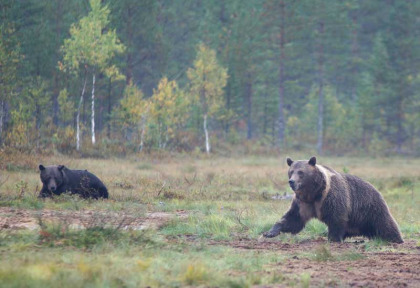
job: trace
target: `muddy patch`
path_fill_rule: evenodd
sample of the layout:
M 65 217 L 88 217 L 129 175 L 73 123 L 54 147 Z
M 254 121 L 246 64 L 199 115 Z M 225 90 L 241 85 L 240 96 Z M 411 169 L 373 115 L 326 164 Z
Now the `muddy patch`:
M 129 230 L 157 229 L 167 223 L 172 219 L 177 218 L 186 218 L 189 214 L 185 211 L 181 210 L 174 213 L 160 212 L 150 212 L 136 215 L 136 213 L 122 213 L 103 211 L 95 211 L 87 210 L 75 211 L 39 210 L 33 210 L 17 209 L 6 207 L 0 207 L 0 230 L 8 229 L 9 230 L 16 230 L 21 229 L 36 230 L 45 224 L 56 224 L 68 227 L 72 229 L 82 229 L 94 227 L 111 227 Z
M 252 250 L 270 250 L 303 252 L 313 250 L 326 244 L 330 250 L 334 252 L 339 252 L 346 251 L 350 249 L 358 252 L 365 253 L 369 242 L 370 241 L 362 237 L 352 238 L 342 243 L 329 243 L 325 237 L 320 237 L 316 239 L 309 239 L 301 241 L 297 241 L 292 243 L 286 243 L 276 239 L 270 239 L 262 238 L 258 239 L 244 238 L 240 238 L 231 241 L 223 240 L 219 241 L 215 240 L 210 240 L 209 245 L 221 245 L 230 246 L 234 248 Z M 417 245 L 416 241 L 408 240 L 401 244 L 395 244 L 391 243 L 387 245 L 387 248 L 402 251 L 406 251 L 410 253 L 415 253 L 420 254 L 420 246 Z
M 393 252 L 372 252 L 366 248 L 369 240 L 356 238 L 342 243 L 329 243 L 326 238 L 321 237 L 316 239 L 302 241 L 297 243 L 284 243 L 275 239 L 239 239 L 232 241 L 210 241 L 210 245 L 227 245 L 236 249 L 257 250 L 266 250 L 290 256 L 284 261 L 271 265 L 266 266 L 265 273 L 282 275 L 293 283 L 301 283 L 304 276 L 309 277 L 309 287 L 420 287 L 420 248 L 414 240 L 408 240 L 402 244 L 389 244 L 384 248 Z M 317 258 L 318 252 L 327 254 Z M 356 255 L 355 259 L 347 260 Z
M 290 258 L 283 263 L 278 263 L 273 269 L 284 275 L 295 275 L 310 274 L 310 285 L 319 286 L 324 286 L 373 287 L 420 287 L 420 254 L 392 253 L 370 253 L 366 258 L 353 261 L 324 261 L 322 262 L 303 258 L 303 259 Z

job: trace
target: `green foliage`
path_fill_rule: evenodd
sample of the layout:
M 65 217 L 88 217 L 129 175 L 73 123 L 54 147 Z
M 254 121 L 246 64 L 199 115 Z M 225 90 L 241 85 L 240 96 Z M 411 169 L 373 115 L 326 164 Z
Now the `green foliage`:
M 124 97 L 120 101 L 120 105 L 114 108 L 114 118 L 117 125 L 122 128 L 124 134 L 126 138 L 134 142 L 133 138 L 137 140 L 135 142 L 139 143 L 141 140 L 142 134 L 144 134 L 146 129 L 146 125 L 149 115 L 150 105 L 148 101 L 144 99 L 144 96 L 141 90 L 139 90 L 135 85 L 131 84 L 126 87 L 124 93 Z
M 62 122 L 67 124 L 68 123 L 73 119 L 75 111 L 74 103 L 73 102 L 69 100 L 69 94 L 67 90 L 68 89 L 64 89 L 62 90 L 61 90 L 58 96 L 58 102 L 60 110 L 60 118 Z
M 197 103 L 201 106 L 202 112 L 206 115 L 212 115 L 221 109 L 223 104 L 223 88 L 225 87 L 228 76 L 226 69 L 221 67 L 217 61 L 216 55 L 215 51 L 200 43 L 197 48 L 197 55 L 192 68 L 189 68 L 187 72 L 188 79 L 190 80 L 190 96 L 194 104 Z
M 15 31 L 14 27 L 10 23 L 4 22 L 0 22 L 0 92 L 0 120 L 2 123 L 0 123 L 0 128 L 3 124 L 4 118 L 4 104 L 11 100 L 14 95 L 15 94 L 18 82 L 18 65 L 22 58 L 20 51 L 20 47 L 13 35 Z M 1 128 L 0 132 L 0 139 L 2 139 L 2 134 L 3 130 Z
M 12 1 L 8 0 L 1 6 L 0 40 L 0 142 L 29 151 L 34 147 L 48 151 L 74 152 L 75 145 L 70 144 L 72 129 L 81 133 L 81 139 L 86 141 L 87 119 L 93 114 L 83 98 L 80 103 L 80 131 L 74 126 L 73 119 L 85 78 L 96 75 L 95 88 L 89 82 L 85 89 L 94 88 L 98 99 L 93 119 L 103 145 L 91 146 L 89 154 L 123 154 L 148 148 L 185 150 L 199 152 L 204 120 L 211 131 L 216 153 L 256 153 L 278 149 L 278 138 L 284 137 L 284 149 L 312 151 L 317 140 L 316 124 L 323 116 L 325 153 L 366 153 L 377 156 L 399 153 L 419 154 L 419 124 L 420 95 L 417 91 L 420 82 L 418 60 L 420 55 L 417 17 L 420 7 L 417 1 L 297 1 L 251 0 L 213 1 L 199 5 L 193 1 L 172 1 L 163 5 L 156 1 L 82 1 Z M 124 119 L 114 113 L 131 85 L 142 91 L 142 101 L 150 102 L 149 112 L 135 113 L 139 119 Z M 320 83 L 324 84 L 326 101 L 323 115 L 318 114 L 318 94 Z
M 70 29 L 70 38 L 65 40 L 62 48 L 63 56 L 63 63 L 59 63 L 60 68 L 77 72 L 82 66 L 85 70 L 86 65 L 104 72 L 107 76 L 116 75 L 116 69 L 114 65 L 109 66 L 109 62 L 115 55 L 124 52 L 124 45 L 121 44 L 117 37 L 115 30 L 104 31 L 109 23 L 109 15 L 110 11 L 107 6 L 101 6 L 101 0 L 89 0 L 91 11 L 87 16 L 82 18 L 78 23 L 73 25 Z
M 20 99 L 15 98 L 12 102 L 14 107 L 11 111 L 12 128 L 8 133 L 6 141 L 8 142 L 10 146 L 18 148 L 27 148 L 35 144 L 39 145 L 42 136 L 46 137 L 50 131 L 42 131 L 44 135 L 41 135 L 41 129 L 44 125 L 47 126 L 48 118 L 46 117 L 51 108 L 50 101 L 50 96 L 48 93 L 48 84 L 44 79 L 37 77 L 30 82 L 26 88 L 21 93 Z
M 213 115 L 222 110 L 224 102 L 223 101 L 223 89 L 225 86 L 228 78 L 227 71 L 218 64 L 215 51 L 202 44 L 198 44 L 197 55 L 192 68 L 188 69 L 187 74 L 190 84 L 190 95 L 192 103 L 200 107 L 204 122 L 204 129 L 206 140 L 206 152 L 210 153 L 210 143 L 207 128 L 207 117 Z
M 157 89 L 155 89 L 151 98 L 149 99 L 150 115 L 148 123 L 151 141 L 157 143 L 157 147 L 161 149 L 166 147 L 168 142 L 169 141 L 174 138 L 187 119 L 189 112 L 188 110 L 190 103 L 184 91 L 180 89 L 175 81 L 170 81 L 164 76 L 159 83 Z
M 188 285 L 198 285 L 205 282 L 209 277 L 208 272 L 208 268 L 203 265 L 199 263 L 195 263 L 187 266 L 186 271 L 179 277 L 181 277 L 181 281 Z

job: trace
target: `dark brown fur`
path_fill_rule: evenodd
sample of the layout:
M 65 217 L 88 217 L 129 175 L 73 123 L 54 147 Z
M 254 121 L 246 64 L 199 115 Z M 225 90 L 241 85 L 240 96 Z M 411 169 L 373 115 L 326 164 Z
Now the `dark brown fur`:
M 381 194 L 369 183 L 355 176 L 339 173 L 327 167 L 316 164 L 316 158 L 312 157 L 309 161 L 294 161 L 288 158 L 287 162 L 290 167 L 289 172 L 289 184 L 295 193 L 295 197 L 289 210 L 270 230 L 264 233 L 264 237 L 274 237 L 283 232 L 288 232 L 294 234 L 300 232 L 311 218 L 316 218 L 328 225 L 328 239 L 335 242 L 342 241 L 347 237 L 357 236 L 378 237 L 390 242 L 404 243 L 397 224 L 390 212 Z
M 54 166 L 47 166 L 39 165 L 40 176 L 43 186 L 39 195 L 40 198 L 50 197 L 54 195 L 59 195 L 68 192 L 72 194 L 77 194 L 84 198 L 108 198 L 108 190 L 101 180 L 96 176 L 86 170 L 72 170 L 62 165 Z

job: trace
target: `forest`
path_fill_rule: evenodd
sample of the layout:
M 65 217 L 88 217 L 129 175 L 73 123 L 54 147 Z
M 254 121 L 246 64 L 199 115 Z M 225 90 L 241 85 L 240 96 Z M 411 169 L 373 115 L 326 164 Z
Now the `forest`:
M 0 286 L 45 288 L 134 287 L 420 287 L 420 1 L 412 0 L 99 0 L 0 0 Z
M 396 154 L 419 155 L 420 147 L 420 1 L 303 0 L 299 1 L 275 0 L 211 0 L 207 1 L 197 0 L 125 0 L 117 1 L 95 0 L 0 0 L 0 146 L 24 152 L 41 151 L 57 151 L 66 155 L 81 151 L 87 155 L 123 155 L 134 152 L 160 150 L 227 154 L 232 152 L 253 153 L 290 150 L 311 151 L 333 155 L 350 154 L 385 155 Z

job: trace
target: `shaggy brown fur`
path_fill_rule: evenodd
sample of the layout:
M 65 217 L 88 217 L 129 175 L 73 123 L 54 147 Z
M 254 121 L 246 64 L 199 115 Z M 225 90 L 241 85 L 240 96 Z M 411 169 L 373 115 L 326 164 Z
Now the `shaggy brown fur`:
M 288 212 L 268 231 L 263 234 L 264 237 L 274 237 L 283 232 L 288 232 L 294 234 L 300 232 L 311 218 L 316 218 L 328 225 L 328 239 L 335 242 L 342 241 L 347 237 L 357 236 L 378 237 L 390 242 L 404 243 L 397 224 L 390 212 L 381 194 L 369 183 L 355 176 L 339 173 L 327 167 L 316 164 L 316 158 L 312 157 L 309 161 L 294 161 L 287 157 L 287 162 L 290 167 L 288 173 L 290 186 L 295 193 L 295 197 Z

